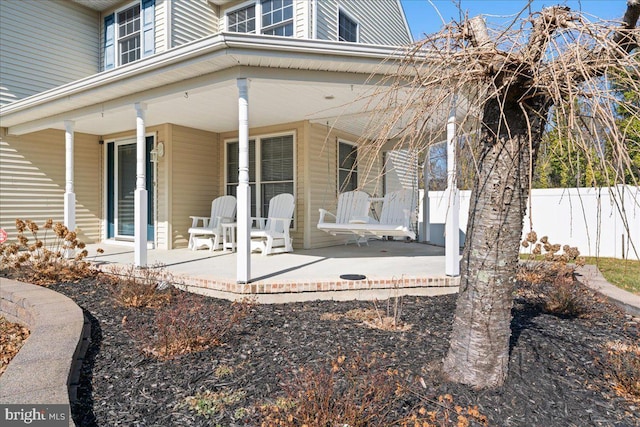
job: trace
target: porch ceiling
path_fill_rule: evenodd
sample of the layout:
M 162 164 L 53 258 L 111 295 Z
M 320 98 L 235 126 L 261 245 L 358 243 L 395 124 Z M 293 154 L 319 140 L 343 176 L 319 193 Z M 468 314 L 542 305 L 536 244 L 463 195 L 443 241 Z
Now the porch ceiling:
M 362 134 L 371 121 L 366 96 L 372 93 L 379 78 L 397 71 L 402 52 L 396 47 L 363 45 L 228 33 L 222 33 L 151 57 L 123 67 L 98 74 L 4 106 L 0 118 L 10 134 L 20 135 L 48 128 L 64 129 L 64 120 L 74 120 L 76 132 L 103 135 L 136 129 L 134 103 L 143 102 L 147 105 L 146 126 L 170 123 L 215 132 L 233 131 L 238 128 L 238 101 L 237 78 L 249 78 L 249 114 L 250 128 L 306 120 L 329 125 L 357 135 Z M 434 126 L 443 127 L 446 115 Z

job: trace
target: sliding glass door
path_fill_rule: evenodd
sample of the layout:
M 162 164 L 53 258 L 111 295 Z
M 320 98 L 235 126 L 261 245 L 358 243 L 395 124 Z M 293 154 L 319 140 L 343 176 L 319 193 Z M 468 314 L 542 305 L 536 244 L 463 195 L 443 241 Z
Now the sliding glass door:
M 136 182 L 137 149 L 135 140 L 108 142 L 107 151 L 107 237 L 119 240 L 134 240 L 134 198 Z M 154 199 L 153 182 L 154 167 L 150 160 L 150 152 L 153 147 L 153 136 L 146 138 L 147 159 L 146 172 L 146 188 L 148 192 L 148 240 L 154 240 L 153 201 Z

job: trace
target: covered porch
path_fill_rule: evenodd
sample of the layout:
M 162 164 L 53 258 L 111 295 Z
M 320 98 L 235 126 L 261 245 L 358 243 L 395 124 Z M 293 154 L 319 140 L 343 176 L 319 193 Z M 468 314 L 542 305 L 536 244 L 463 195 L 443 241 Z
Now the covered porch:
M 149 268 L 165 269 L 169 282 L 187 287 L 191 291 L 228 299 L 237 299 L 251 295 L 263 303 L 325 299 L 341 300 L 352 299 L 383 299 L 403 295 L 435 295 L 457 292 L 459 277 L 445 276 L 445 248 L 423 243 L 373 240 L 359 247 L 353 244 L 314 249 L 302 249 L 294 252 L 265 257 L 258 254 L 251 255 L 253 278 L 250 284 L 239 284 L 236 280 L 237 252 L 178 249 L 169 250 L 153 249 L 148 251 Z M 107 271 L 117 267 L 132 266 L 134 259 L 134 247 L 99 244 L 88 246 L 89 254 L 95 254 L 98 247 L 104 250 L 103 254 L 89 256 L 88 260 L 94 263 L 101 269 Z M 360 280 L 342 279 L 341 275 L 361 275 L 366 277 Z
M 48 152 L 44 165 L 55 164 L 56 169 L 45 176 L 57 174 L 56 195 L 47 200 L 45 216 L 64 202 L 64 224 L 92 242 L 101 242 L 102 246 L 125 241 L 132 245 L 128 249 L 118 245 L 113 253 L 131 253 L 133 257 L 121 263 L 144 267 L 159 262 L 172 266 L 186 249 L 189 215 L 206 216 L 212 199 L 228 193 L 237 196 L 238 254 L 221 256 L 223 267 L 217 267 L 218 255 L 198 254 L 211 262 L 210 268 L 229 275 L 206 280 L 223 290 L 228 285 L 242 293 L 249 292 L 277 271 L 302 272 L 303 261 L 272 270 L 259 264 L 278 266 L 281 258 L 270 257 L 263 261 L 249 253 L 249 216 L 263 216 L 268 198 L 267 186 L 281 186 L 294 195 L 296 204 L 292 230 L 294 257 L 305 251 L 325 246 L 332 252 L 339 242 L 316 228 L 320 208 L 331 209 L 339 191 L 339 144 L 357 145 L 373 141 L 389 110 L 376 104 L 378 87 L 385 85 L 384 77 L 397 73 L 404 50 L 387 46 L 362 46 L 339 43 L 222 33 L 111 71 L 105 72 L 12 104 L 2 114 L 7 143 L 17 159 L 30 146 L 34 151 L 18 161 L 30 162 L 48 149 L 50 139 L 63 148 L 55 151 L 55 163 Z M 458 275 L 455 173 L 450 173 L 452 194 L 447 244 L 450 255 L 436 274 Z M 361 152 L 363 165 L 368 162 L 374 166 L 360 177 L 357 186 L 373 196 L 383 196 L 384 152 L 370 154 L 372 162 Z M 275 146 L 277 141 L 288 150 L 280 159 L 284 177 L 261 177 L 264 140 Z M 428 130 L 452 141 L 455 112 L 446 105 L 430 116 Z M 34 199 L 16 179 L 16 198 Z M 387 270 L 393 279 L 409 274 L 408 270 Z M 393 149 L 393 139 L 379 150 Z M 409 91 L 402 96 L 408 99 L 418 95 Z M 170 263 L 157 258 L 163 252 Z M 347 265 L 360 266 L 353 258 Z M 420 239 L 429 241 L 427 230 Z M 39 173 L 44 166 L 32 167 Z

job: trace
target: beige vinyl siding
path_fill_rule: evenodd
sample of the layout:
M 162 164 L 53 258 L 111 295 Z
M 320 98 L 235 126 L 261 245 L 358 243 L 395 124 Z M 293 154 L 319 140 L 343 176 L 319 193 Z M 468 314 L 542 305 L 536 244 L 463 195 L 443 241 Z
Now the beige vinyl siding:
M 158 248 L 167 250 L 172 248 L 171 233 L 172 228 L 171 223 L 171 204 L 172 196 L 169 185 L 170 181 L 170 168 L 172 156 L 169 148 L 172 135 L 172 130 L 173 126 L 170 124 L 166 124 L 157 128 L 156 141 L 155 140 L 156 148 L 159 142 L 163 142 L 165 151 L 164 156 L 158 159 L 156 170 L 156 225 L 156 243 Z
M 1 0 L 0 5 L 0 100 L 0 106 L 90 75 L 98 71 L 99 47 L 98 42 L 98 14 L 75 3 L 64 1 L 47 1 L 33 0 L 9 1 Z
M 304 195 L 305 181 L 304 161 L 305 149 L 303 142 L 307 137 L 305 131 L 305 122 L 295 122 L 286 124 L 257 128 L 249 129 L 249 138 L 268 136 L 274 134 L 281 134 L 292 133 L 294 136 L 294 144 L 295 166 L 294 176 L 295 200 L 295 209 L 294 213 L 295 227 L 291 233 L 294 249 L 301 249 L 304 245 L 303 238 L 305 227 L 305 217 L 306 207 Z M 221 171 L 220 175 L 222 192 L 224 190 L 226 182 L 225 171 L 225 163 L 226 163 L 224 147 L 227 141 L 237 141 L 238 136 L 237 132 L 221 133 L 220 138 L 221 144 L 219 156 L 222 161 Z
M 217 33 L 219 26 L 217 11 L 217 7 L 207 0 L 173 0 L 169 2 L 171 10 L 172 40 L 171 46 L 175 47 Z
M 156 0 L 155 7 L 154 39 L 155 47 L 155 53 L 159 53 L 167 50 L 171 48 L 168 38 L 169 37 L 168 32 L 170 8 L 169 6 L 173 1 L 168 1 Z
M 307 239 L 309 248 L 324 247 L 343 243 L 348 237 L 335 237 L 317 229 L 320 207 L 335 213 L 338 194 L 337 185 L 337 154 L 338 140 L 353 143 L 358 142 L 358 137 L 346 133 L 328 129 L 325 125 L 311 124 L 307 146 L 308 164 L 305 169 L 309 177 L 306 190 L 308 194 L 308 204 L 307 208 L 309 225 Z M 382 196 L 382 187 L 380 179 L 381 162 L 379 154 L 368 156 L 364 155 L 364 151 L 359 145 L 358 154 L 358 187 L 372 196 Z
M 311 29 L 311 13 L 312 1 L 306 0 L 297 0 L 294 5 L 295 9 L 294 16 L 294 38 L 308 39 L 312 38 Z
M 7 231 L 11 240 L 15 241 L 16 231 L 14 222 L 17 218 L 34 220 L 40 226 L 49 218 L 57 222 L 64 222 L 65 160 L 65 135 L 63 131 L 55 130 L 48 130 L 18 137 L 3 135 L 0 141 L 0 226 Z M 76 198 L 76 223 L 79 239 L 86 243 L 94 243 L 100 241 L 102 204 L 101 191 L 102 164 L 101 149 L 97 136 L 77 133 L 74 136 L 74 178 Z
M 411 43 L 411 36 L 403 16 L 403 12 L 399 2 L 392 0 L 317 0 L 318 14 L 316 19 L 317 27 L 317 38 L 325 40 L 338 40 L 338 12 L 340 7 L 359 24 L 359 42 L 367 44 L 400 45 Z
M 172 248 L 187 247 L 189 237 L 187 231 L 191 224 L 190 216 L 210 216 L 211 200 L 223 194 L 221 181 L 224 167 L 219 155 L 219 147 L 217 134 L 190 128 L 172 125 L 170 141 L 165 141 L 165 151 L 171 156 L 167 160 L 169 187 L 171 194 L 171 206 Z

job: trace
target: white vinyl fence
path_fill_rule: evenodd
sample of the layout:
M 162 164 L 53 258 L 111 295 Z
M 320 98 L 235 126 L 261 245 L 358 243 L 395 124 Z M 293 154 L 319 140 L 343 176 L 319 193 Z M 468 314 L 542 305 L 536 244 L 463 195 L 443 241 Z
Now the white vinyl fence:
M 640 187 L 624 186 L 618 186 L 609 188 L 599 188 L 533 189 L 531 196 L 531 211 L 525 217 L 523 227 L 523 236 L 531 230 L 535 231 L 539 238 L 547 235 L 551 243 L 566 244 L 577 247 L 582 255 L 619 258 L 640 259 Z M 444 233 L 448 202 L 444 191 L 429 191 L 430 210 L 430 243 L 444 246 L 445 238 Z M 469 208 L 470 191 L 460 191 L 460 246 L 464 245 Z M 422 201 L 423 193 L 421 189 L 420 198 L 419 226 L 422 236 Z M 522 248 L 522 253 L 530 250 Z

